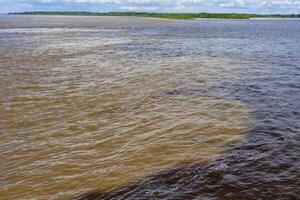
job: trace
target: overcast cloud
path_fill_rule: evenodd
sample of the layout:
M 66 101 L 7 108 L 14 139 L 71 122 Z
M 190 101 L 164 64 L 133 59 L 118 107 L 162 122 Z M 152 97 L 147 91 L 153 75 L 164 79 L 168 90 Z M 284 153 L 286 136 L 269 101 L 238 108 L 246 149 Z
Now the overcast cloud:
M 137 11 L 160 12 L 236 12 L 259 13 L 300 13 L 300 0 L 0 0 L 0 12 L 4 13 L 8 12 L 29 11 L 39 10 L 43 11 L 48 10 L 71 11 L 99 11 L 103 12 L 110 11 Z

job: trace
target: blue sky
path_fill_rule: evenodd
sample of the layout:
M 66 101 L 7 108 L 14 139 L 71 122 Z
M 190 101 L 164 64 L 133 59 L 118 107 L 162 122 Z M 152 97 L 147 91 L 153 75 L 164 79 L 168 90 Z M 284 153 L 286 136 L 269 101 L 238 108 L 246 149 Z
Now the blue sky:
M 53 10 L 58 11 L 98 11 L 102 12 L 115 11 L 136 11 L 159 12 L 234 12 L 257 13 L 300 13 L 300 0 L 0 0 L 0 13 L 28 11 L 49 11 Z

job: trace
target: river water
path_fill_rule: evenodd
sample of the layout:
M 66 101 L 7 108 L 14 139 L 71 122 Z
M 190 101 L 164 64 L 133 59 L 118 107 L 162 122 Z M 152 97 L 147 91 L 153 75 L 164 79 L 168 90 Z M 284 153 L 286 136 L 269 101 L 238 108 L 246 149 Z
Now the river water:
M 18 22 L 22 17 L 1 16 L 0 21 L 3 25 L 0 32 L 0 199 L 67 199 L 72 198 L 107 199 L 296 199 L 300 197 L 299 161 L 300 149 L 300 20 L 201 20 L 140 24 L 136 21 L 114 26 L 85 26 L 75 17 L 66 19 L 67 28 L 61 27 L 64 19 L 52 27 L 29 26 L 30 22 L 26 21 L 26 27 L 11 27 L 7 24 Z

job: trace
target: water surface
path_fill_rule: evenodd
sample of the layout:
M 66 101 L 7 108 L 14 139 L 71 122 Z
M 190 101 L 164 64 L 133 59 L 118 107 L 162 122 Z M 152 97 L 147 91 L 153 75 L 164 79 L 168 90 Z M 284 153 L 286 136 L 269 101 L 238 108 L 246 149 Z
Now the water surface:
M 258 198 L 297 199 L 299 183 L 299 137 L 300 51 L 300 20 L 200 20 L 171 23 L 139 25 L 129 21 L 125 26 L 86 26 L 86 21 L 70 17 L 65 22 L 67 28 L 53 24 L 53 17 L 45 18 L 52 27 L 37 27 L 35 18 L 32 27 L 0 28 L 0 131 L 0 160 L 0 198 L 5 199 L 67 199 L 95 190 L 88 198 L 111 199 L 209 199 Z M 10 16 L 10 21 L 19 21 L 19 17 Z M 1 21 L 8 21 L 6 16 Z

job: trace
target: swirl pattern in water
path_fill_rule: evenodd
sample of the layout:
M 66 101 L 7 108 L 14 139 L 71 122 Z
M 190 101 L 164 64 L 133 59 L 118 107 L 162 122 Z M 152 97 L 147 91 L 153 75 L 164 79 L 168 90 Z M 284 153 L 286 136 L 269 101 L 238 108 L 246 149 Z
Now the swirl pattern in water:
M 291 199 L 299 197 L 297 193 L 299 169 L 299 67 L 300 59 L 298 54 L 300 39 L 297 33 L 300 29 L 300 21 L 195 21 L 161 25 L 102 28 L 40 28 L 0 29 L 0 74 L 1 150 L 0 199 L 65 199 L 96 190 L 78 198 L 101 199 L 192 199 L 237 198 L 254 199 L 260 195 L 264 198 L 272 197 Z

